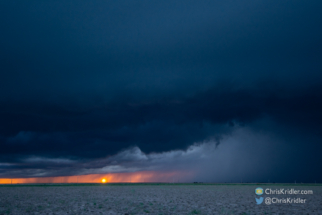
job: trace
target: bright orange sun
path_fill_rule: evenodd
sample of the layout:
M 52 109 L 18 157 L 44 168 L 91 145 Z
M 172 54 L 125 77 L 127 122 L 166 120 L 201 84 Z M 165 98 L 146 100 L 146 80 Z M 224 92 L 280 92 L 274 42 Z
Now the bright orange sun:
M 102 179 L 102 183 L 106 183 L 106 179 L 104 179 L 106 178 Z

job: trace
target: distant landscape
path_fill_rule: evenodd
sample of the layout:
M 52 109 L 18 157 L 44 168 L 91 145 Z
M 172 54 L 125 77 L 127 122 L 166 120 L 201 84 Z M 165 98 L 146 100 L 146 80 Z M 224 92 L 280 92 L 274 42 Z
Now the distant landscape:
M 110 214 L 130 215 L 153 214 L 159 215 L 176 214 L 241 214 L 245 215 L 256 214 L 318 214 L 322 213 L 322 188 L 321 184 L 307 184 L 303 185 L 297 184 L 232 184 L 178 183 L 118 183 L 113 184 L 56 184 L 0 185 L 0 214 L 13 214 L 17 215 L 26 214 Z M 304 190 L 306 189 L 313 190 L 313 195 L 284 195 L 283 198 L 303 198 L 307 199 L 307 204 L 264 205 L 256 205 L 254 190 L 259 186 L 264 188 L 268 187 L 272 189 L 283 188 L 292 188 Z

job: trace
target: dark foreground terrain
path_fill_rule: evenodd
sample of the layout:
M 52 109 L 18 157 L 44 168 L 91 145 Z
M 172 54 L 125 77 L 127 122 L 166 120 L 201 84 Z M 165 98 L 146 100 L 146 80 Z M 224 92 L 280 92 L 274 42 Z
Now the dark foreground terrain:
M 303 186 L 299 185 L 271 185 L 267 184 L 255 185 L 218 185 L 200 184 L 196 185 L 190 184 L 133 184 L 129 185 L 123 184 L 113 185 L 109 184 L 99 185 L 71 184 L 69 185 L 4 185 L 0 186 L 0 214 L 15 214 L 19 215 L 28 214 L 120 214 L 155 214 L 159 215 L 176 214 L 322 214 L 322 186 L 310 185 Z M 257 187 L 276 189 L 280 188 L 302 190 L 312 190 L 314 194 L 304 195 L 262 195 L 262 197 L 293 198 L 297 198 L 306 199 L 306 203 L 290 203 L 266 205 L 265 201 L 259 205 L 256 204 L 255 197 L 261 197 L 254 194 Z

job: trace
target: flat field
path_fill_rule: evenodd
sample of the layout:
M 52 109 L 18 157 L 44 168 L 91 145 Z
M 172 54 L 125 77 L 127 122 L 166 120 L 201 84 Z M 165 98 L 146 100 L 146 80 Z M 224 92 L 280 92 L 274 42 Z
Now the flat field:
M 285 184 L 236 185 L 204 184 L 133 184 L 129 185 L 125 184 L 110 184 L 98 185 L 71 184 L 67 185 L 5 185 L 0 186 L 0 214 L 15 214 L 19 215 L 28 214 L 107 214 L 119 214 L 123 215 L 128 214 L 150 214 L 165 215 L 172 214 L 176 215 L 183 214 L 284 214 L 322 214 L 322 186 L 305 186 Z M 259 205 L 256 204 L 255 197 L 261 197 L 254 194 L 257 187 L 276 189 L 312 190 L 314 194 L 304 195 L 261 195 L 265 198 L 268 197 L 285 198 L 297 198 L 306 199 L 304 203 L 285 203 L 266 205 L 265 201 Z

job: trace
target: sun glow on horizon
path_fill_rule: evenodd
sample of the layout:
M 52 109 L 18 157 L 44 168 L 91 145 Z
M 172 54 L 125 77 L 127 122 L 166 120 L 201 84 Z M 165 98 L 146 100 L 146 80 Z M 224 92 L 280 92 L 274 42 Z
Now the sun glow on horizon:
M 29 178 L 0 178 L 0 184 L 18 184 L 31 183 L 29 184 L 38 183 L 98 183 L 139 183 L 160 182 L 164 182 L 185 181 L 189 178 L 194 175 L 193 172 L 187 172 L 177 171 L 167 172 L 145 171 L 140 172 L 126 173 L 118 173 L 96 174 L 85 175 L 71 176 L 49 177 Z

